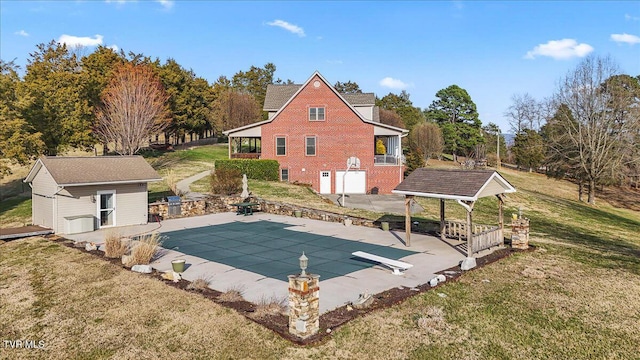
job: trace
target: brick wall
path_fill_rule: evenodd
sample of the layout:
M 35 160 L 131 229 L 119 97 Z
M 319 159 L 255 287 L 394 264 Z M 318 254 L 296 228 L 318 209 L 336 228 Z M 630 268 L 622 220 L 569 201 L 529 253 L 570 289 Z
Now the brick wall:
M 347 158 L 357 156 L 361 161 L 360 170 L 367 171 L 367 193 L 377 186 L 380 193 L 389 193 L 400 181 L 399 172 L 402 166 L 374 166 L 374 126 L 364 122 L 317 75 L 300 92 L 278 116 L 275 120 L 261 126 L 262 158 L 278 160 L 281 168 L 289 169 L 289 180 L 313 185 L 313 190 L 320 191 L 320 172 L 331 171 L 331 193 L 336 193 L 335 184 L 336 171 L 345 171 Z M 308 107 L 325 107 L 325 121 L 308 121 Z M 316 156 L 306 156 L 306 136 L 316 136 Z M 276 139 L 279 135 L 286 138 L 286 156 L 276 156 Z M 319 87 L 313 86 L 316 81 L 320 83 Z

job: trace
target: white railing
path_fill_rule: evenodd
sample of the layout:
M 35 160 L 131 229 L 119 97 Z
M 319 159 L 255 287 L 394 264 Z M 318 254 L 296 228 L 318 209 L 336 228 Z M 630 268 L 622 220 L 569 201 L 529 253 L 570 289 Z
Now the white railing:
M 377 165 L 400 165 L 402 162 L 400 157 L 388 154 L 384 155 L 375 155 L 374 160 L 374 164 Z

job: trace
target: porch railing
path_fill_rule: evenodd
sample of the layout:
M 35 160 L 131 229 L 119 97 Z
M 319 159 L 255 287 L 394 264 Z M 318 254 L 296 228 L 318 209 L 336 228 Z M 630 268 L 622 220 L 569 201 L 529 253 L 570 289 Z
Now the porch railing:
M 386 154 L 388 155 L 375 155 L 374 160 L 374 164 L 377 165 L 398 165 L 402 164 L 402 158 L 401 158 L 397 156 Z
M 474 253 L 496 246 L 502 245 L 504 240 L 503 235 L 503 229 L 496 226 L 492 226 L 479 224 L 473 224 L 472 232 L 471 251 Z M 445 226 L 443 235 L 448 238 L 456 239 L 460 241 L 467 241 L 467 225 L 465 222 L 449 221 L 445 221 Z
M 259 159 L 261 155 L 261 153 L 232 153 L 231 155 L 231 159 Z

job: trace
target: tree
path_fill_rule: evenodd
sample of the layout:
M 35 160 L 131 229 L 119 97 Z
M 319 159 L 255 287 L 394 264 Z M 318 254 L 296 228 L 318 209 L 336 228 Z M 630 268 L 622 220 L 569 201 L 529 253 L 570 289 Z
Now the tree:
M 444 89 L 439 90 L 436 94 L 437 100 L 434 101 L 425 112 L 427 119 L 440 125 L 445 139 L 445 149 L 453 155 L 455 160 L 456 155 L 468 155 L 473 152 L 477 144 L 483 143 L 483 139 L 481 135 L 481 122 L 478 117 L 478 113 L 475 105 L 467 91 L 456 85 L 452 85 Z
M 505 161 L 507 157 L 507 149 L 506 142 L 504 137 L 501 133 L 500 129 L 497 124 L 491 122 L 487 125 L 482 127 L 482 131 L 485 141 L 484 145 L 486 150 L 487 156 L 488 161 L 492 163 L 494 160 L 497 164 L 498 145 L 500 148 L 500 160 Z
M 0 60 L 0 179 L 6 175 L 11 173 L 9 164 L 16 164 L 25 165 L 34 158 L 41 154 L 44 149 L 44 143 L 41 139 L 41 133 L 34 133 L 32 129 L 23 118 L 21 113 L 23 107 L 28 99 L 24 99 L 19 93 L 21 84 L 17 71 L 17 66 L 12 62 L 7 63 Z
M 624 112 L 629 105 L 629 96 L 614 90 L 616 86 L 606 81 L 619 73 L 617 66 L 610 57 L 597 57 L 591 56 L 586 58 L 572 71 L 562 78 L 553 99 L 557 109 L 562 105 L 566 106 L 567 111 L 558 112 L 555 125 L 559 130 L 552 132 L 550 147 L 558 154 L 567 146 L 576 150 L 564 155 L 570 163 L 576 163 L 585 177 L 588 187 L 588 203 L 595 204 L 596 185 L 610 174 L 620 170 L 624 162 L 626 146 L 635 146 L 630 135 L 637 133 L 640 120 L 635 116 L 630 116 L 621 121 L 618 115 Z
M 412 148 L 416 153 L 420 154 L 425 161 L 425 165 L 432 156 L 440 157 L 444 146 L 444 142 L 441 129 L 434 123 L 430 123 L 426 123 L 418 124 L 412 129 L 409 135 L 410 148 Z
M 261 108 L 263 106 L 266 94 L 267 85 L 274 83 L 274 74 L 276 70 L 276 66 L 272 63 L 268 63 L 262 68 L 251 66 L 249 70 L 245 72 L 241 71 L 235 74 L 231 80 L 232 85 L 237 92 L 243 93 L 247 93 L 253 96 Z
M 95 129 L 96 134 L 105 141 L 116 144 L 116 151 L 121 154 L 128 155 L 136 154 L 144 145 L 150 136 L 161 131 L 168 125 L 166 109 L 167 96 L 158 77 L 152 67 L 148 65 L 135 65 L 131 63 L 126 63 L 115 69 L 113 77 L 102 97 L 102 104 L 97 110 L 96 116 L 98 120 Z
M 190 134 L 192 139 L 194 133 L 202 134 L 206 129 L 213 129 L 213 114 L 212 105 L 213 99 L 210 86 L 207 81 L 196 76 L 192 70 L 186 70 L 173 59 L 168 59 L 159 69 L 160 78 L 169 97 L 168 103 L 170 110 L 171 123 L 168 128 L 170 132 L 178 137 L 182 137 L 183 141 L 186 134 Z
M 255 99 L 252 95 L 235 91 L 236 90 L 230 88 L 225 90 L 221 90 L 217 95 L 213 105 L 214 116 L 218 125 L 221 129 L 226 130 L 250 124 L 255 122 L 260 119 L 261 110 Z
M 404 89 L 400 95 L 390 93 L 380 99 L 376 99 L 376 105 L 383 109 L 395 111 L 394 112 L 399 115 L 407 129 L 411 130 L 415 125 L 424 121 L 424 116 L 419 108 L 413 106 L 413 104 L 410 99 L 410 96 Z
M 400 128 L 404 128 L 405 125 L 402 119 L 395 111 L 382 108 L 379 108 L 379 115 L 380 123 L 389 125 Z
M 534 169 L 537 169 L 542 164 L 545 157 L 544 145 L 542 136 L 534 130 L 526 128 L 515 135 L 514 144 L 511 150 L 514 154 L 516 163 L 519 167 L 528 168 L 530 172 Z
M 416 169 L 421 168 L 425 166 L 426 164 L 424 156 L 414 147 L 410 146 L 405 159 L 405 165 L 406 165 L 404 173 L 405 177 L 412 173 Z
M 378 155 L 382 155 L 386 154 L 386 147 L 382 139 L 381 140 L 380 138 L 376 140 L 375 150 L 375 154 Z
M 348 81 L 344 83 L 338 81 L 334 85 L 334 87 L 339 93 L 344 94 L 353 94 L 362 93 L 362 91 L 357 83 L 350 81 Z
M 24 118 L 33 128 L 35 132 L 40 132 L 46 147 L 45 152 L 50 155 L 55 155 L 60 151 L 70 147 L 88 148 L 93 146 L 95 142 L 91 132 L 91 126 L 94 119 L 88 97 L 86 80 L 81 71 L 81 65 L 74 54 L 69 53 L 65 45 L 52 41 L 47 44 L 39 44 L 36 51 L 30 54 L 24 79 L 24 86 L 26 94 L 31 100 L 24 110 Z
M 545 107 L 543 102 L 539 102 L 527 93 L 521 95 L 515 93 L 512 97 L 512 104 L 504 115 L 508 118 L 511 129 L 514 134 L 518 134 L 525 129 L 539 130 L 541 125 L 545 119 Z

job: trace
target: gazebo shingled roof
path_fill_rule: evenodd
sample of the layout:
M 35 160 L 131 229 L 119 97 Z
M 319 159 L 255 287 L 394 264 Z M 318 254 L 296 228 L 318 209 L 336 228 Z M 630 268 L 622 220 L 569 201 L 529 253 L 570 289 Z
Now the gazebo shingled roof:
M 427 197 L 440 199 L 440 234 L 444 239 L 445 223 L 445 200 L 455 200 L 467 210 L 466 233 L 468 258 L 470 258 L 477 249 L 481 250 L 495 245 L 496 241 L 501 242 L 503 234 L 503 194 L 516 192 L 515 188 L 496 171 L 488 170 L 435 169 L 426 168 L 420 168 L 415 170 L 391 192 L 405 195 L 406 214 L 405 215 L 406 245 L 410 246 L 411 223 L 410 206 L 411 201 L 414 196 Z M 499 201 L 499 226 L 494 230 L 496 235 L 492 237 L 489 242 L 482 240 L 472 232 L 472 215 L 474 203 L 481 197 L 496 196 Z M 477 245 L 482 241 L 490 245 Z

